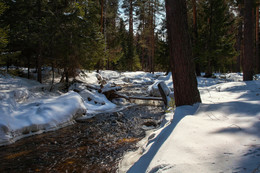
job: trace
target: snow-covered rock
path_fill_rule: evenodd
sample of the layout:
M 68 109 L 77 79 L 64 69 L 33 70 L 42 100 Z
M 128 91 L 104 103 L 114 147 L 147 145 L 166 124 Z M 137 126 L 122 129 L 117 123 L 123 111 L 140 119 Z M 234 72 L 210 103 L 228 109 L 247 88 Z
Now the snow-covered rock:
M 147 92 L 148 92 L 150 96 L 161 97 L 160 90 L 159 92 L 158 84 L 161 83 L 161 87 L 163 88 L 164 92 L 166 95 L 167 96 L 169 96 L 171 91 L 170 90 L 164 81 L 159 81 L 161 80 L 157 81 L 153 84 L 148 87 Z

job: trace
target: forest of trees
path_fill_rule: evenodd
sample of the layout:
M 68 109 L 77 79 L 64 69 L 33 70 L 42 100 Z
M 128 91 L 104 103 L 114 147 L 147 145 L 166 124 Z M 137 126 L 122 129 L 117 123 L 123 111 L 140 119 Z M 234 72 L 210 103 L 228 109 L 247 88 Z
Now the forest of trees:
M 108 70 L 130 71 L 141 70 L 149 72 L 160 71 L 170 72 L 170 55 L 167 31 L 165 2 L 161 0 L 0 0 L 0 65 L 8 67 L 12 65 L 28 68 L 28 79 L 30 75 L 30 69 L 35 68 L 38 74 L 37 78 L 40 83 L 42 79 L 41 68 L 48 67 L 61 70 L 66 79 L 75 76 L 78 68 L 93 70 L 110 69 Z M 199 75 L 205 71 L 205 76 L 210 77 L 213 72 L 239 72 L 244 71 L 250 76 L 260 72 L 259 47 L 259 5 L 257 0 L 244 0 L 251 1 L 249 5 L 242 0 L 187 0 L 188 33 L 192 48 L 191 55 L 195 63 L 194 71 Z M 250 39 L 244 37 L 246 33 L 251 35 Z M 253 50 L 249 54 L 244 51 Z

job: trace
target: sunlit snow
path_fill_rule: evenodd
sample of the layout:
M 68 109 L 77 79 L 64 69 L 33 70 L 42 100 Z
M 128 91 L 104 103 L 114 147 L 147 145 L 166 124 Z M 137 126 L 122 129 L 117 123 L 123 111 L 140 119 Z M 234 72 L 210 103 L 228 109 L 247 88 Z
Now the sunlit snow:
M 260 168 L 260 80 L 242 82 L 242 73 L 230 73 L 228 74 L 215 74 L 217 78 L 209 78 L 197 77 L 198 85 L 203 103 L 190 106 L 182 106 L 177 108 L 173 111 L 166 111 L 165 117 L 158 129 L 147 131 L 147 136 L 137 144 L 139 148 L 136 152 L 126 152 L 119 165 L 119 172 L 169 172 L 173 173 L 204 172 L 259 172 Z M 91 88 L 95 88 L 99 87 L 98 81 L 96 77 L 97 72 L 81 71 L 76 79 L 85 83 L 76 83 L 70 87 L 68 93 L 64 93 L 57 91 L 50 92 L 47 84 L 43 85 L 35 81 L 3 74 L 0 74 L 0 146 L 14 142 L 22 137 L 47 131 L 56 129 L 73 123 L 76 118 L 83 117 L 87 118 L 86 112 L 94 115 L 99 112 L 114 111 L 120 106 L 111 102 L 101 93 L 94 89 L 86 89 L 86 84 Z M 148 85 L 147 95 L 159 96 L 157 84 L 163 81 L 173 94 L 173 87 L 171 75 L 164 76 L 164 73 L 158 72 L 154 74 L 143 72 L 127 72 L 101 71 L 100 75 L 110 84 L 116 83 L 122 85 Z

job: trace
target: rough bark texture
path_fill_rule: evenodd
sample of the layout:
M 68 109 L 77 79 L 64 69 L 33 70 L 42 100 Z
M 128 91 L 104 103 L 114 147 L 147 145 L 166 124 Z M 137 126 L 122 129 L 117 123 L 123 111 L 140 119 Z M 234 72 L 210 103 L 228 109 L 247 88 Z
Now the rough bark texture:
M 253 25 L 254 27 L 253 20 L 253 16 L 252 12 L 253 6 L 253 0 L 245 0 L 244 22 L 244 48 L 243 73 L 243 79 L 244 81 L 248 81 L 253 80 L 254 68 L 254 45 L 253 47 L 254 41 L 253 37 L 254 33 L 254 30 Z
M 186 1 L 180 0 L 166 0 L 166 8 L 167 24 L 169 40 L 170 47 L 170 51 L 172 70 L 172 74 L 174 85 L 174 89 L 176 106 L 187 105 L 191 105 L 201 101 L 199 93 L 197 86 L 197 82 L 195 74 L 195 70 L 194 63 L 192 59 L 192 50 L 191 43 L 188 31 L 187 16 L 187 12 Z

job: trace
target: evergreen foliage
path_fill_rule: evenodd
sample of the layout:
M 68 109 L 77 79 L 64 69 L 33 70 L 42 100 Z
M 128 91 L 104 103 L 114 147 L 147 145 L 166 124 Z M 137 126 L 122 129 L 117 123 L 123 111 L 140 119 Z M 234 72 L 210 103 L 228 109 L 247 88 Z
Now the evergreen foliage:
M 170 66 L 169 46 L 166 25 L 165 8 L 164 1 L 158 0 L 41 0 L 0 0 L 0 63 L 8 68 L 11 65 L 28 67 L 28 77 L 30 77 L 29 68 L 35 68 L 38 73 L 38 79 L 41 83 L 41 69 L 46 66 L 59 69 L 63 74 L 63 80 L 76 75 L 77 69 L 81 68 L 91 70 L 109 69 L 122 71 L 131 70 L 142 70 L 150 72 L 159 71 L 169 72 Z M 199 71 L 206 72 L 206 76 L 211 76 L 212 72 L 225 72 L 235 70 L 240 71 L 240 66 L 243 56 L 243 21 L 243 15 L 239 13 L 242 12 L 244 7 L 242 0 L 187 0 L 189 32 L 192 38 L 193 58 Z M 254 47 L 258 53 L 259 41 L 255 41 Z M 254 9 L 259 4 L 257 0 Z
M 0 26 L 0 62 L 1 64 L 1 59 L 2 61 L 5 56 L 6 47 L 8 43 L 7 28 L 7 27 L 2 28 L 2 26 Z M 7 7 L 1 0 L 0 3 L 0 16 L 2 16 L 2 15 L 7 8 Z M 0 23 L 4 22 L 2 21 L 4 20 L 0 20 Z
M 213 71 L 219 71 L 224 72 L 228 71 L 232 69 L 232 62 L 233 58 L 236 54 L 235 47 L 234 48 L 235 40 L 235 35 L 236 31 L 234 29 L 234 15 L 229 9 L 227 2 L 224 0 L 203 0 L 198 2 L 198 41 L 194 48 L 194 53 L 196 53 L 200 59 L 200 63 L 206 73 L 206 76 L 211 76 Z

